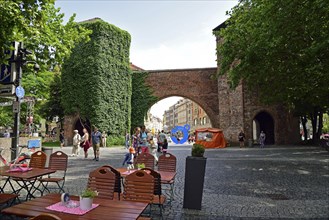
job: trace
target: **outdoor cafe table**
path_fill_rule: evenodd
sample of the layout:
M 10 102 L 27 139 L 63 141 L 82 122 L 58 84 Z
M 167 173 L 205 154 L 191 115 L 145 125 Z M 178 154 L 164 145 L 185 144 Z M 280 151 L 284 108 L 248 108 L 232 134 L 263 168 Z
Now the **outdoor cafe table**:
M 37 190 L 41 192 L 41 190 L 36 187 L 35 184 L 37 181 L 38 177 L 40 177 L 56 172 L 55 170 L 47 169 L 36 168 L 32 168 L 31 170 L 24 172 L 9 172 L 10 169 L 9 166 L 2 166 L 4 167 L 0 167 L 0 175 L 8 178 L 6 179 L 5 183 L 1 187 L 2 191 L 3 191 L 7 183 L 9 183 L 12 189 L 12 192 L 15 193 L 19 192 L 22 189 L 26 190 L 27 193 L 26 198 L 27 201 L 29 197 L 31 198 L 35 198 L 33 194 L 34 191 Z M 11 181 L 11 180 L 15 180 L 17 182 L 20 188 L 16 189 L 14 187 Z M 22 183 L 18 183 L 19 181 Z
M 69 213 L 58 212 L 46 209 L 49 206 L 61 201 L 61 194 L 48 194 L 46 195 L 5 209 L 4 208 L 1 212 L 5 214 L 18 216 L 23 217 L 33 217 L 38 215 L 42 213 L 50 213 L 55 215 L 59 217 L 63 220 L 70 220 L 75 219 L 87 220 L 91 219 L 96 220 L 126 220 L 137 219 L 140 215 L 145 209 L 148 205 L 148 203 L 136 202 L 117 200 L 110 200 L 104 199 L 94 198 L 93 203 L 95 204 L 99 204 L 99 206 L 82 215 L 68 214 Z M 79 201 L 79 196 L 70 196 L 70 199 L 74 201 Z
M 161 183 L 170 183 L 170 181 L 171 181 L 175 178 L 176 174 L 176 172 L 163 171 L 159 171 L 155 170 L 157 172 L 161 175 Z M 117 169 L 120 173 L 122 177 L 124 177 L 128 175 L 130 174 L 128 173 L 132 173 L 137 170 L 129 170 L 128 172 L 127 168 L 117 168 L 116 171 Z

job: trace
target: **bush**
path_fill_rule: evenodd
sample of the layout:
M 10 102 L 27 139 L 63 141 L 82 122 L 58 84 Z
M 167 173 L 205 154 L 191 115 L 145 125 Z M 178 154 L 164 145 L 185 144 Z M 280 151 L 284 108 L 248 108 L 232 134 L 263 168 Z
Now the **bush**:
M 204 146 L 200 144 L 193 144 L 192 151 L 192 156 L 195 157 L 203 157 L 205 150 Z
M 107 139 L 107 146 L 111 147 L 112 146 L 124 146 L 125 144 L 125 137 L 123 136 L 109 136 Z

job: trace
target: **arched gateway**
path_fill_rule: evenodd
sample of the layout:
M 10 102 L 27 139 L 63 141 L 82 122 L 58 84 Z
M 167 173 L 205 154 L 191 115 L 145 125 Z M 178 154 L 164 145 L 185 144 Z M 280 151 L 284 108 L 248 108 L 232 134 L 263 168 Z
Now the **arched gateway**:
M 226 77 L 222 76 L 216 79 L 217 68 L 200 68 L 196 69 L 182 69 L 160 70 L 148 70 L 149 75 L 146 79 L 146 83 L 153 91 L 153 95 L 159 98 L 159 100 L 172 96 L 181 96 L 189 99 L 195 102 L 203 108 L 209 117 L 213 127 L 223 129 L 225 137 L 229 142 L 237 142 L 238 133 L 243 128 L 247 139 L 257 142 L 259 134 L 259 129 L 254 129 L 254 123 L 257 122 L 268 134 L 268 144 L 285 144 L 296 143 L 298 140 L 299 128 L 298 119 L 281 106 L 264 106 L 258 100 L 257 94 L 252 93 L 245 87 L 241 84 L 234 90 L 230 89 L 227 83 Z

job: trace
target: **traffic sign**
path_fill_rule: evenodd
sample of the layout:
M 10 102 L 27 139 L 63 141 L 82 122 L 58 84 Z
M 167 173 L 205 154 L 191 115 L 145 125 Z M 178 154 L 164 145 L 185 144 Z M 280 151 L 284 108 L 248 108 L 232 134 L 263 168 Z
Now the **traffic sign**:
M 25 91 L 23 87 L 22 86 L 18 86 L 18 88 L 17 86 L 15 92 L 16 90 L 16 96 L 19 98 L 23 98 L 25 94 Z
M 5 54 L 7 54 L 11 57 L 8 60 L 9 64 L 8 65 L 4 64 L 1 64 L 0 79 L 0 84 L 7 84 L 14 83 L 14 82 L 16 79 L 16 73 L 17 69 L 16 68 L 16 64 L 14 61 L 16 60 L 18 52 L 19 46 L 19 42 L 13 42 L 14 50 L 12 51 L 5 51 Z
M 5 85 L 1 85 L 0 83 L 0 95 L 1 97 L 12 96 L 15 92 L 15 86 L 11 84 Z

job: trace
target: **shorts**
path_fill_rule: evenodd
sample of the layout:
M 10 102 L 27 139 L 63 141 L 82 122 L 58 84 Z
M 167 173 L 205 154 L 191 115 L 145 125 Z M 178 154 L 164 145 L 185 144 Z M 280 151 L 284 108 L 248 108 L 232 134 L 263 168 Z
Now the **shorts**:
M 99 151 L 100 147 L 100 146 L 99 142 L 98 144 L 93 144 L 93 150 L 95 151 Z

